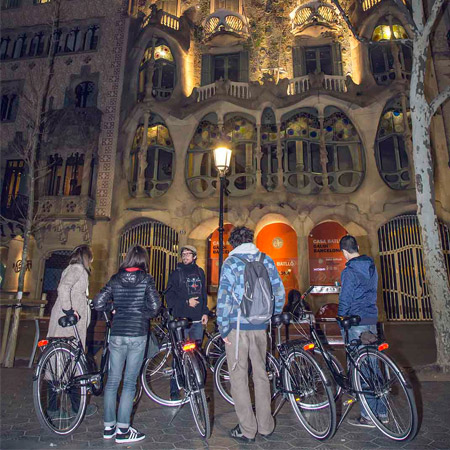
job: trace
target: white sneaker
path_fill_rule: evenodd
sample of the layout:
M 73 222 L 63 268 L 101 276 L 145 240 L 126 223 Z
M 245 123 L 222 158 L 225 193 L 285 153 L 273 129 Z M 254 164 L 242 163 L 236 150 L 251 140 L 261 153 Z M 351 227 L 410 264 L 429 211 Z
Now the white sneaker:
M 132 427 L 130 426 L 127 432 L 125 433 L 121 433 L 117 432 L 115 442 L 118 443 L 130 443 L 137 442 L 142 440 L 146 438 L 145 434 L 141 433 Z

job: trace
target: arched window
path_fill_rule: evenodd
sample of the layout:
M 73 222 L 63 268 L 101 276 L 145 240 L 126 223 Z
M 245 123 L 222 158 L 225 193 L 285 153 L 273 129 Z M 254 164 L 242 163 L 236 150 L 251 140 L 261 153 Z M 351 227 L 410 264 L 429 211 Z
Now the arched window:
M 48 159 L 48 170 L 50 171 L 48 175 L 47 190 L 47 195 L 53 196 L 54 195 L 59 195 L 63 178 L 63 159 L 57 154 L 53 155 L 50 155 Z
M 173 169 L 174 149 L 172 140 L 168 129 L 165 125 L 160 117 L 155 115 L 150 122 L 147 132 L 147 166 L 145 169 L 145 191 L 151 197 L 157 197 L 162 195 L 167 191 L 171 184 L 173 179 Z
M 1 39 L 0 48 L 0 59 L 6 59 L 9 57 L 8 52 L 10 42 L 10 38 L 9 37 L 5 37 Z
M 13 59 L 21 58 L 25 53 L 26 45 L 26 34 L 21 34 L 16 40 L 14 44 L 12 56 Z
M 81 37 L 80 34 L 80 30 L 77 26 L 69 32 L 66 37 L 64 49 L 65 52 L 75 52 L 79 50 Z
M 141 62 L 139 72 L 138 97 L 141 101 L 145 95 L 146 86 L 150 78 L 152 79 L 152 96 L 158 99 L 166 99 L 170 97 L 176 84 L 176 66 L 173 55 L 169 47 L 164 40 L 158 40 L 154 48 L 151 46 L 146 49 L 144 56 Z
M 53 34 L 53 39 L 49 39 L 48 42 L 48 52 L 49 54 L 51 50 L 52 51 L 56 54 L 60 52 L 61 51 L 61 47 L 60 43 L 62 34 L 62 30 L 60 29 L 56 29 Z M 49 47 L 53 46 L 53 48 Z
M 197 197 L 203 198 L 213 194 L 216 188 L 217 171 L 214 165 L 213 150 L 218 144 L 221 135 L 217 123 L 217 118 L 214 114 L 210 114 L 203 119 L 199 124 L 190 143 L 187 155 L 186 164 L 186 182 L 191 192 Z
M 92 107 L 96 106 L 95 83 L 87 81 L 81 83 L 75 88 L 76 106 L 81 108 Z
M 361 142 L 356 129 L 346 115 L 333 106 L 325 108 L 324 130 L 323 130 L 326 144 L 327 160 L 326 169 L 328 176 L 328 184 L 331 190 L 335 192 L 347 193 L 352 192 L 359 186 L 362 180 L 364 167 Z
M 96 50 L 98 42 L 98 32 L 99 28 L 97 25 L 94 25 L 90 26 L 85 34 L 84 39 L 83 48 L 85 51 L 90 50 Z
M 375 28 L 372 35 L 372 41 L 378 43 L 370 46 L 370 60 L 373 74 L 377 84 L 388 84 L 395 79 L 399 77 L 406 79 L 410 79 L 412 64 L 412 55 L 410 47 L 402 43 L 394 42 L 400 39 L 409 39 L 404 27 L 397 23 L 392 23 L 392 19 L 384 18 Z M 394 57 L 397 53 L 399 58 Z
M 45 41 L 43 32 L 39 32 L 41 33 L 36 33 L 32 40 L 31 40 L 29 49 L 28 56 L 39 56 L 43 54 Z
M 16 117 L 18 106 L 18 95 L 14 93 L 9 93 L 11 94 L 6 94 L 2 95 L 1 100 L 1 111 L 0 116 L 1 122 L 5 122 L 14 121 Z
M 129 177 L 129 188 L 132 193 L 136 192 L 138 179 L 139 161 L 139 152 L 141 147 L 143 136 L 143 124 L 138 125 L 138 126 L 135 134 L 130 152 L 130 163 L 129 170 L 130 168 Z
M 228 189 L 231 195 L 240 196 L 248 194 L 254 189 L 256 180 L 255 173 L 256 169 L 255 164 L 255 157 L 254 153 L 256 145 L 256 133 L 255 124 L 246 118 L 239 116 L 232 116 L 224 122 L 224 134 L 227 140 L 229 140 L 233 151 L 230 168 L 227 177 L 229 181 Z
M 391 189 L 405 189 L 410 183 L 408 156 L 406 146 L 405 132 L 408 131 L 406 127 L 410 127 L 410 113 L 409 109 L 404 112 L 400 102 L 395 100 L 388 103 L 385 108 L 379 124 L 376 141 L 376 157 L 378 169 L 383 180 Z
M 320 158 L 320 124 L 317 115 L 317 111 L 312 108 L 306 108 L 299 112 L 295 113 L 282 122 L 283 156 L 284 182 L 286 189 L 290 192 L 305 194 L 311 194 L 318 193 L 321 189 L 323 185 L 322 174 L 322 170 Z
M 84 154 L 75 153 L 68 157 L 66 163 L 64 178 L 64 182 L 63 195 L 80 195 L 81 193 L 82 178 L 84 161 Z
M 277 128 L 275 116 L 272 110 L 267 108 L 263 111 L 261 123 L 261 153 L 262 153 L 260 165 L 262 174 L 261 180 L 262 184 L 266 190 L 271 191 L 275 189 L 278 184 L 277 175 L 278 170 L 277 147 Z

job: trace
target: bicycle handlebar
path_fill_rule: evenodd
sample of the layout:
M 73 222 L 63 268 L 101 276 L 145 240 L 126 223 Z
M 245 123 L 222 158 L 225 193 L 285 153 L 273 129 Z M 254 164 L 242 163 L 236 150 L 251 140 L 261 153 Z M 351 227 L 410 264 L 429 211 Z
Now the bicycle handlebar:
M 306 297 L 306 296 L 310 294 L 315 287 L 315 285 L 310 286 L 301 296 L 301 298 L 303 301 Z

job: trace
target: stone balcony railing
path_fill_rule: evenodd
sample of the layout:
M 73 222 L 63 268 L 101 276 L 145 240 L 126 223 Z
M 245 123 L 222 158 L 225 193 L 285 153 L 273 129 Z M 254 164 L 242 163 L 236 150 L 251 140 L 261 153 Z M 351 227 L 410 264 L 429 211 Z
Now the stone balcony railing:
M 335 92 L 347 92 L 346 80 L 346 76 L 318 74 L 311 74 L 289 80 L 288 95 L 292 95 L 301 94 L 311 89 L 323 89 Z
M 196 88 L 198 93 L 197 102 L 201 102 L 206 100 L 216 95 L 223 94 L 240 99 L 250 99 L 251 97 L 250 88 L 249 83 L 241 82 L 236 82 L 227 80 L 223 81 L 220 80 L 208 85 Z
M 178 17 L 168 13 L 162 10 L 157 10 L 156 15 L 151 14 L 144 18 L 142 23 L 141 28 L 146 28 L 151 21 L 154 25 L 155 22 L 161 25 L 176 31 L 178 31 L 180 27 L 180 21 Z
M 95 201 L 88 196 L 76 195 L 78 196 L 44 196 L 39 198 L 38 203 L 38 213 L 41 218 L 53 217 L 66 218 L 78 218 L 93 217 L 95 210 Z

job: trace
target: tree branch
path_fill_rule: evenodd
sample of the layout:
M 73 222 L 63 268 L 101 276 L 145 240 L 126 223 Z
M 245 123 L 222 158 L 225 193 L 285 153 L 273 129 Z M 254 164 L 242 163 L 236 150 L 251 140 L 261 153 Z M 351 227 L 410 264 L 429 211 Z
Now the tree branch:
M 437 95 L 430 103 L 430 117 L 433 117 L 437 110 L 444 102 L 450 98 L 450 86 L 447 86 L 444 90 Z
M 435 0 L 428 18 L 423 29 L 422 36 L 423 39 L 428 40 L 429 37 L 434 26 L 440 11 L 444 3 L 444 0 Z

